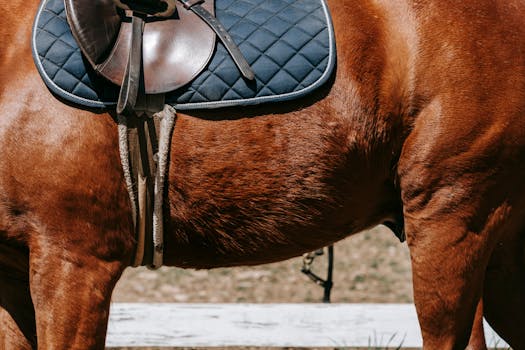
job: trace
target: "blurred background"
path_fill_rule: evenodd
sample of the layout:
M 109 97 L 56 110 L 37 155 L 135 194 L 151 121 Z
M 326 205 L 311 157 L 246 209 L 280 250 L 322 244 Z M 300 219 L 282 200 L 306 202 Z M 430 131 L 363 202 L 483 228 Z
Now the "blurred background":
M 311 281 L 300 271 L 304 260 L 299 257 L 282 262 L 252 267 L 225 268 L 210 270 L 187 270 L 169 267 L 164 267 L 155 272 L 144 268 L 128 268 L 113 293 L 113 302 L 126 302 L 237 303 L 299 303 L 322 302 L 323 289 Z M 379 226 L 371 230 L 357 234 L 335 244 L 334 285 L 331 299 L 333 303 L 409 303 L 413 301 L 409 252 L 406 243 L 401 243 L 387 227 Z M 322 277 L 326 276 L 327 254 L 325 249 L 325 254 L 316 258 L 312 269 Z
M 304 260 L 299 257 L 282 262 L 252 267 L 226 268 L 210 270 L 186 270 L 175 268 L 162 268 L 156 271 L 151 271 L 145 268 L 128 268 L 114 291 L 113 302 L 141 302 L 156 303 L 160 302 L 181 303 L 317 303 L 322 301 L 323 289 L 314 283 L 300 271 Z M 406 243 L 401 243 L 387 227 L 379 226 L 371 230 L 357 234 L 335 244 L 334 284 L 331 299 L 332 303 L 411 303 L 413 298 L 409 252 Z M 325 254 L 316 258 L 313 267 L 314 272 L 325 278 L 327 263 L 327 249 Z M 236 348 L 236 350 L 261 350 L 266 348 L 245 348 Z M 341 348 L 331 348 L 335 350 L 345 350 Z M 213 348 L 219 350 L 232 348 Z M 188 350 L 188 348 L 175 348 Z M 146 348 L 152 350 L 158 348 Z

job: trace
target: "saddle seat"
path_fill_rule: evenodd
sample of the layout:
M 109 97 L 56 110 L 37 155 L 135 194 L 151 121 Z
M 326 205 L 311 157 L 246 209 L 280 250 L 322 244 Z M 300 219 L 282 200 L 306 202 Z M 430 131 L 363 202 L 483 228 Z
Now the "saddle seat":
M 194 13 L 178 3 L 174 14 L 167 19 L 150 16 L 146 17 L 143 34 L 142 56 L 143 84 L 146 94 L 158 94 L 175 90 L 191 81 L 205 68 L 213 53 L 216 39 L 214 31 Z M 97 72 L 115 84 L 122 85 L 131 44 L 131 17 L 124 11 L 116 8 L 114 0 L 65 0 L 66 12 L 72 33 L 84 55 Z M 214 0 L 206 0 L 201 6 L 214 15 Z

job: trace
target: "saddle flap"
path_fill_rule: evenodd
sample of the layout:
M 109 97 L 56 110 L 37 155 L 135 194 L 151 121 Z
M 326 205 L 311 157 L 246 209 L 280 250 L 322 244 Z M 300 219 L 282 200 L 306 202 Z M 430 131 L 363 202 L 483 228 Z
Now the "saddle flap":
M 121 19 L 114 4 L 113 0 L 94 0 L 90 1 L 80 0 L 65 0 L 66 14 L 73 34 L 83 53 L 90 63 L 94 66 L 103 62 L 108 55 L 116 41 L 121 25 Z
M 145 92 L 149 94 L 165 93 L 176 89 L 188 83 L 193 79 L 204 69 L 211 58 L 215 47 L 215 34 L 212 29 L 192 12 L 185 9 L 182 5 L 177 5 L 177 10 L 171 18 L 161 19 L 154 17 L 148 17 L 144 28 L 143 41 L 143 71 Z M 98 0 L 94 1 L 76 0 L 65 0 L 69 4 L 66 8 L 73 32 L 83 52 L 98 73 L 117 85 L 121 85 L 124 75 L 131 43 L 131 22 L 121 18 L 112 0 Z M 214 1 L 208 0 L 202 6 L 214 14 Z M 100 10 L 96 19 L 91 15 Z M 114 30 L 118 28 L 118 33 L 114 36 Z

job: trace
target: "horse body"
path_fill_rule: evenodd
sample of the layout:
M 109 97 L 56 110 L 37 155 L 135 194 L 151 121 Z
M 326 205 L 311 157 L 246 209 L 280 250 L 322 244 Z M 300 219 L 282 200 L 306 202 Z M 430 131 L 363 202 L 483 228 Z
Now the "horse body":
M 338 67 L 333 81 L 314 95 L 282 106 L 256 107 L 178 115 L 172 143 L 168 192 L 169 212 L 165 242 L 166 265 L 200 268 L 266 263 L 299 255 L 386 221 L 404 223 L 413 263 L 415 299 L 426 348 L 462 348 L 467 344 L 478 302 L 483 295 L 485 315 L 495 328 L 516 349 L 525 347 L 523 313 L 525 309 L 523 192 L 525 137 L 524 5 L 516 1 L 345 1 L 328 1 L 333 14 L 338 50 Z M 103 348 L 111 292 L 123 269 L 130 263 L 134 245 L 131 211 L 118 156 L 117 128 L 111 114 L 76 109 L 54 98 L 41 82 L 32 61 L 29 40 L 36 3 L 0 0 L 2 6 L 0 34 L 9 44 L 0 49 L 0 148 L 0 283 L 9 287 L 0 292 L 0 344 L 9 349 L 38 343 L 39 348 Z M 479 338 L 480 308 L 474 333 Z

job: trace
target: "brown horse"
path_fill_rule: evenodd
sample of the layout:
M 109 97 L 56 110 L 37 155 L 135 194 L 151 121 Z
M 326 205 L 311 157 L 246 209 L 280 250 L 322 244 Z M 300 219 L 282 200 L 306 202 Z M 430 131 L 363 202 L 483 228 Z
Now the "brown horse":
M 165 264 L 191 268 L 206 268 L 264 263 L 296 256 L 386 221 L 404 221 L 413 265 L 414 295 L 426 349 L 462 349 L 467 345 L 479 299 L 483 298 L 485 318 L 516 349 L 525 349 L 525 164 L 525 2 L 513 0 L 329 0 L 336 32 L 339 62 L 334 80 L 315 95 L 286 105 L 215 111 L 198 115 L 179 114 L 172 142 Z M 54 97 L 43 85 L 31 59 L 30 32 L 38 0 L 0 0 L 0 34 L 3 44 L 0 51 L 0 251 L 0 348 L 17 349 L 38 345 L 38 349 L 103 349 L 112 289 L 133 255 L 134 238 L 129 201 L 119 161 L 116 125 L 110 113 L 97 114 L 66 105 Z M 472 347 L 482 348 L 480 315 L 478 311 Z

